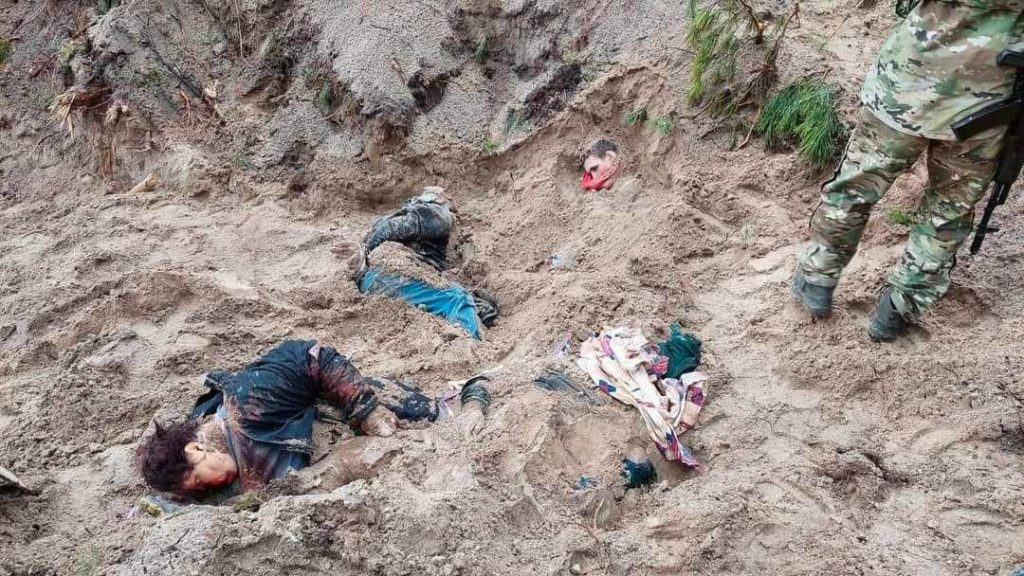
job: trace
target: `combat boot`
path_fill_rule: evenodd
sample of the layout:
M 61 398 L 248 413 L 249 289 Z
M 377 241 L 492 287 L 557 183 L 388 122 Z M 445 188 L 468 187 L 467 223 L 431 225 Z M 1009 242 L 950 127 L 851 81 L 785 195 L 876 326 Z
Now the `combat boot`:
M 832 306 L 834 286 L 822 286 L 808 283 L 801 273 L 797 272 L 792 279 L 791 290 L 795 297 L 799 299 L 804 308 L 815 318 L 823 318 L 829 316 L 832 311 Z
M 901 314 L 896 310 L 892 302 L 890 288 L 885 288 L 882 293 L 875 314 L 872 319 L 868 329 L 871 339 L 876 342 L 891 342 L 906 332 L 908 324 Z

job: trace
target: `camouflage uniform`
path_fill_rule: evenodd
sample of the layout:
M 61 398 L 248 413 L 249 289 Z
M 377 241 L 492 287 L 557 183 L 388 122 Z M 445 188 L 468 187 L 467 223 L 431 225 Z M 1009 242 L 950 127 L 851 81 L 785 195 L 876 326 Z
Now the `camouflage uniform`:
M 981 199 L 995 168 L 1004 129 L 994 129 L 965 142 L 956 141 L 949 124 L 1011 94 L 1015 71 L 996 66 L 996 56 L 1005 48 L 1016 49 L 1024 23 L 1024 0 L 970 1 L 923 0 L 887 39 L 866 79 L 861 95 L 864 111 L 852 136 L 844 160 L 835 177 L 823 187 L 821 202 L 811 218 L 811 243 L 800 255 L 798 268 L 808 283 L 833 287 L 856 250 L 871 211 L 897 177 L 909 169 L 926 150 L 929 179 L 902 260 L 888 277 L 895 309 L 908 320 L 915 320 L 947 291 L 957 250 L 972 229 L 974 205 Z
M 398 242 L 411 247 L 419 259 L 440 271 L 447 267 L 446 255 L 451 231 L 454 223 L 454 216 L 448 203 L 438 195 L 430 192 L 426 192 L 416 197 L 407 200 L 399 210 L 376 221 L 363 241 L 367 255 L 386 241 Z
M 494 325 L 500 310 L 492 296 L 482 289 L 470 291 L 459 285 L 442 288 L 431 285 L 421 280 L 387 272 L 375 267 L 369 267 L 355 280 L 361 292 L 369 294 L 379 294 L 402 299 L 414 306 L 426 310 L 463 326 L 476 338 L 482 337 L 477 321 L 488 327 Z M 455 216 L 449 203 L 437 193 L 427 190 L 418 196 L 407 200 L 398 211 L 377 220 L 362 241 L 367 255 L 385 242 L 397 242 L 412 248 L 416 257 L 440 272 L 448 268 L 447 251 Z

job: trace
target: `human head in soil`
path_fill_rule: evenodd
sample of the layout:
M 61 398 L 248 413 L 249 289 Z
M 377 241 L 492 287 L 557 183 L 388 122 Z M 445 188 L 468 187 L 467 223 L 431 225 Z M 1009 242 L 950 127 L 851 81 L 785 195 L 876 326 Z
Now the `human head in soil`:
M 580 185 L 586 190 L 598 190 L 612 188 L 620 168 L 620 162 L 617 145 L 613 141 L 601 139 L 594 143 L 590 148 L 584 160 L 584 173 Z
M 138 466 L 146 483 L 155 490 L 181 495 L 219 488 L 232 482 L 237 475 L 237 465 L 231 456 L 213 448 L 202 441 L 202 433 L 198 422 L 190 420 L 182 422 L 173 422 L 163 425 L 156 423 L 154 432 L 138 448 Z

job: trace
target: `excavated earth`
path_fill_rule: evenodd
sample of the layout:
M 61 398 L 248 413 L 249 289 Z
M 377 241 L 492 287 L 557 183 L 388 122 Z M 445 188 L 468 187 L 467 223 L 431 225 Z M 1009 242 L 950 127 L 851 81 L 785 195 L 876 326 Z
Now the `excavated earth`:
M 0 575 L 355 574 L 794 574 L 1006 574 L 1024 559 L 1024 224 L 1019 193 L 997 215 L 1002 226 L 977 257 L 961 256 L 949 296 L 907 339 L 889 346 L 870 343 L 864 329 L 885 272 L 897 259 L 907 231 L 882 215 L 896 206 L 912 212 L 925 179 L 922 167 L 899 181 L 885 200 L 839 290 L 837 313 L 814 323 L 790 300 L 787 282 L 824 174 L 807 171 L 793 152 L 769 152 L 744 129 L 686 104 L 691 52 L 685 48 L 686 2 L 665 0 L 396 0 L 340 2 L 309 0 L 0 0 L 0 35 L 13 49 L 0 68 L 0 462 L 36 492 L 0 495 Z M 356 437 L 343 425 L 317 424 L 317 466 L 274 485 L 244 507 L 199 506 L 158 519 L 136 510 L 144 489 L 133 465 L 134 448 L 156 419 L 181 418 L 201 391 L 204 371 L 239 367 L 284 338 L 317 338 L 348 353 L 364 373 L 402 378 L 436 394 L 481 371 L 493 370 L 493 403 L 483 432 L 467 439 L 450 420 L 383 439 Z M 684 435 L 704 465 L 699 473 L 659 459 L 634 411 L 609 401 L 600 405 L 533 385 L 565 336 L 575 344 L 606 326 L 629 325 L 661 338 L 675 320 L 703 339 L 710 390 L 699 428 Z M 425 185 L 443 185 L 459 207 L 452 279 L 490 291 L 501 304 L 502 316 L 481 341 L 401 302 L 359 296 L 332 250 Z M 895 22 L 888 3 L 807 1 L 787 34 L 778 62 L 781 83 L 814 74 L 835 86 L 848 123 L 857 116 L 857 89 L 874 52 Z M 627 171 L 612 191 L 585 193 L 578 188 L 580 151 L 600 136 L 619 142 Z M 658 466 L 658 484 L 622 493 L 617 471 L 622 456 L 639 446 Z M 674 120 L 670 133 L 624 124 L 624 115 L 639 107 Z M 788 1 L 767 0 L 756 11 L 777 21 L 792 10 Z M 553 253 L 576 261 L 569 270 L 551 267 Z M 596 479 L 596 487 L 579 489 L 581 475 Z M 157 185 L 131 190 L 152 173 Z M 80 94 L 65 115 L 69 87 Z

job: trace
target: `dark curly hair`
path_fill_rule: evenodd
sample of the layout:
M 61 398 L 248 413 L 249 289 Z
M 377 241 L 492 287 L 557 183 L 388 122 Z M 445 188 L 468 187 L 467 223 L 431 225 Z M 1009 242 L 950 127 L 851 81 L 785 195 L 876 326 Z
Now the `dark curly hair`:
M 137 449 L 137 464 L 146 483 L 155 490 L 178 494 L 184 493 L 181 484 L 192 468 L 185 455 L 185 448 L 188 443 L 197 440 L 198 421 L 190 420 L 182 422 L 171 422 L 164 425 L 154 421 L 155 430 Z

